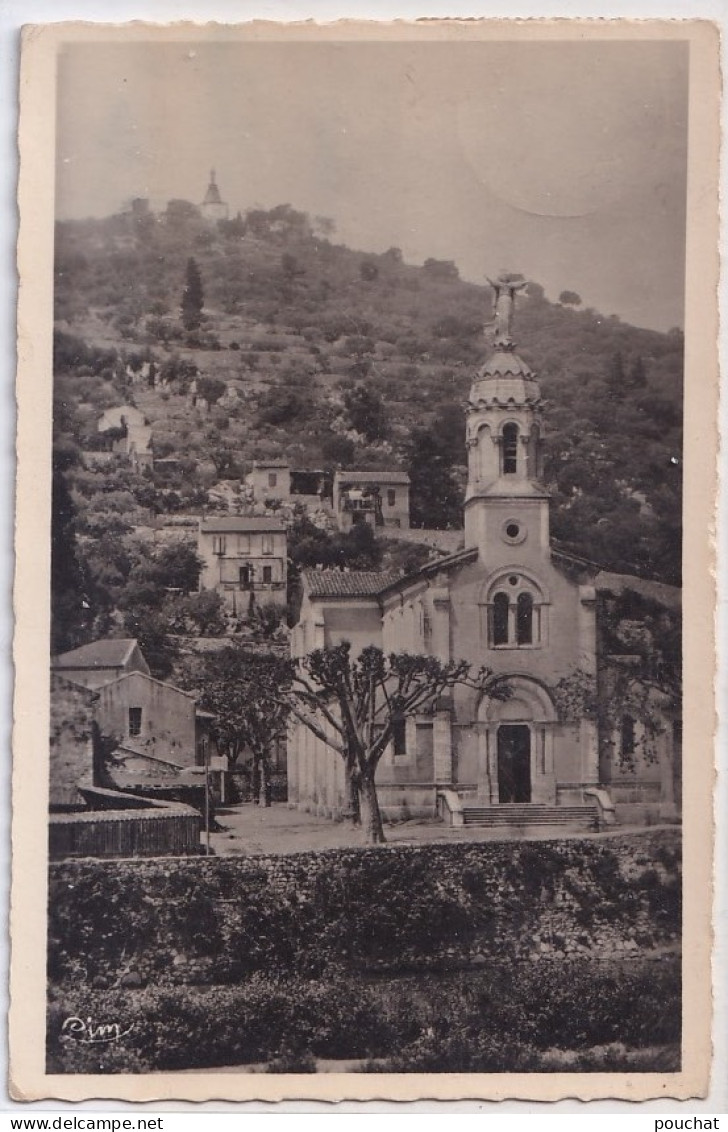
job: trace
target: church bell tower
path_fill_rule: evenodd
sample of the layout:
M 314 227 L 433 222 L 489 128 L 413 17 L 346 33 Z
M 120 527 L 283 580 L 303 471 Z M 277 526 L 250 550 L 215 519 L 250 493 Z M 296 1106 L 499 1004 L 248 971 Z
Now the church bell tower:
M 522 546 L 527 555 L 548 553 L 549 544 L 548 494 L 541 481 L 543 476 L 541 396 L 535 374 L 516 352 L 512 332 L 516 294 L 528 284 L 524 281 L 513 282 L 509 276 L 502 276 L 489 282 L 494 291 L 493 350 L 474 378 L 466 410 L 466 437 L 468 460 L 468 481 L 465 502 L 465 546 L 478 546 L 482 557 L 513 557 L 513 548 Z

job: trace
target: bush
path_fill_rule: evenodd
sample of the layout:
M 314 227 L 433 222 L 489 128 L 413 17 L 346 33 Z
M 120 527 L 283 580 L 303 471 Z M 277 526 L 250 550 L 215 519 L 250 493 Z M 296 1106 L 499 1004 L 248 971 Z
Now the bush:
M 217 1066 L 279 1060 L 278 1064 L 309 1062 L 312 1057 L 357 1059 L 374 1056 L 379 1048 L 391 1049 L 391 1037 L 374 992 L 363 991 L 352 981 L 281 982 L 256 975 L 240 987 L 218 987 L 192 992 L 186 989 L 52 991 L 48 1006 L 48 1072 L 140 1072 Z M 85 1019 L 115 1019 L 128 1034 L 118 1045 L 92 1046 L 76 1042 L 62 1030 L 65 1019 L 73 1016 Z
M 667 1047 L 662 1056 L 672 1062 L 680 1040 L 680 969 L 678 960 L 626 968 L 624 964 L 553 964 L 547 971 L 505 961 L 476 973 L 365 982 L 339 971 L 324 979 L 279 979 L 260 973 L 236 987 L 144 989 L 52 989 L 48 1014 L 48 1073 L 143 1072 L 268 1062 L 272 1072 L 310 1072 L 318 1059 L 387 1059 L 375 1068 L 398 1072 L 476 1072 L 533 1071 L 547 1066 L 546 1051 L 576 1051 L 588 1069 L 591 1049 L 607 1046 L 607 1055 L 596 1052 L 590 1058 L 614 1070 L 625 1069 L 629 1050 Z M 68 1018 L 117 1021 L 125 1036 L 117 1043 L 83 1045 L 63 1030 Z

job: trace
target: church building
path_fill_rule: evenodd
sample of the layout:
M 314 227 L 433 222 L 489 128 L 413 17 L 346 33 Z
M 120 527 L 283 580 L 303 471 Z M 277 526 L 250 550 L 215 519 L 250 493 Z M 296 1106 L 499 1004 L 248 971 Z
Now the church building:
M 377 770 L 377 790 L 383 814 L 391 818 L 439 814 L 452 824 L 557 823 L 672 818 L 675 814 L 675 768 L 670 719 L 660 734 L 658 756 L 632 751 L 628 769 L 620 758 L 619 737 L 599 735 L 599 715 L 591 710 L 565 711 L 555 690 L 560 680 L 579 676 L 598 684 L 599 644 L 597 601 L 601 587 L 653 586 L 675 604 L 680 596 L 672 588 L 612 574 L 560 552 L 551 543 L 549 524 L 549 494 L 543 482 L 543 421 L 541 396 L 536 376 L 516 352 L 511 330 L 517 293 L 526 283 L 495 281 L 495 330 L 492 353 L 474 376 L 467 406 L 468 481 L 464 507 L 464 548 L 403 577 L 367 571 L 308 570 L 304 573 L 301 618 L 292 632 L 293 656 L 349 640 L 354 654 L 366 645 L 469 662 L 477 670 L 483 665 L 506 678 L 512 694 L 504 701 L 484 699 L 467 687 L 457 687 L 427 715 L 404 718 Z M 342 759 L 299 724 L 291 730 L 288 765 L 289 803 L 334 817 L 346 809 Z

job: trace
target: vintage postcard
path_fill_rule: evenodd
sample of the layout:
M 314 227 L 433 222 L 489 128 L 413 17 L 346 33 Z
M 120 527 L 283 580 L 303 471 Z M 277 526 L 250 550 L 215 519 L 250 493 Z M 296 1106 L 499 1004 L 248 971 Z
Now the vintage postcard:
M 681 1099 L 705 1096 L 710 1082 L 714 612 L 712 531 L 716 495 L 719 33 L 708 21 L 426 21 L 420 23 L 43 25 L 24 29 L 21 65 L 16 696 L 13 810 L 11 1094 L 15 1099 Z

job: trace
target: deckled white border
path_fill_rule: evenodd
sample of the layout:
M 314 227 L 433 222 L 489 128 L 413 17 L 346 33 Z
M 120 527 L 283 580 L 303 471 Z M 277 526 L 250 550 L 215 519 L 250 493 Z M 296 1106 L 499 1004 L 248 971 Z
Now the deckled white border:
M 115 0 L 112 19 L 119 22 L 134 19 L 164 22 L 180 18 L 237 22 L 255 18 L 282 20 L 314 19 L 322 21 L 343 17 L 385 19 L 424 16 L 590 16 L 646 18 L 709 18 L 724 26 L 726 12 L 721 4 L 647 4 L 541 3 L 537 5 L 512 0 L 507 4 L 400 3 L 347 3 L 345 13 L 340 5 L 325 2 L 260 4 L 215 0 L 195 6 L 170 0 L 150 0 L 145 5 Z M 17 29 L 21 23 L 74 19 L 109 20 L 109 4 L 82 0 L 41 3 L 30 0 L 4 0 L 0 12 L 0 82 L 4 83 L 0 100 L 0 153 L 4 158 L 0 207 L 0 246 L 4 252 L 0 272 L 0 300 L 6 331 L 0 361 L 0 390 L 4 412 L 0 412 L 0 471 L 4 490 L 0 496 L 0 522 L 5 523 L 5 553 L 0 556 L 0 590 L 7 595 L 11 579 L 10 536 L 12 511 L 13 425 L 12 391 L 13 371 L 13 319 L 15 211 L 14 198 L 15 169 L 14 150 L 15 81 L 17 57 Z M 728 871 L 724 822 L 719 835 L 718 913 L 715 955 L 719 976 L 716 1001 L 715 1070 L 710 1096 L 705 1102 L 687 1102 L 679 1107 L 682 1112 L 722 1112 L 728 1107 L 728 1079 L 726 979 L 728 960 L 726 953 Z M 115 1102 L 92 1102 L 68 1106 L 52 1101 L 22 1107 L 0 1098 L 0 1111 L 65 1108 L 114 1109 L 138 1107 Z M 3 705 L 2 726 L 8 732 L 9 667 L 0 668 L 0 701 Z M 725 592 L 726 512 L 728 506 L 724 497 L 721 504 L 721 591 Z M 11 630 L 7 600 L 0 612 L 0 632 L 7 657 Z M 608 1101 L 589 1104 L 590 1112 L 634 1111 L 631 1105 Z M 717 813 L 728 815 L 728 792 L 724 773 L 718 784 Z M 728 639 L 728 617 L 725 598 L 719 602 L 719 640 Z M 725 719 L 728 696 L 723 695 L 719 750 L 728 751 Z M 642 1111 L 675 1111 L 676 1102 L 653 1102 L 639 1106 Z M 527 1112 L 538 1106 L 503 1101 L 499 1111 Z M 315 1111 L 318 1105 L 295 1102 L 281 1106 L 281 1111 Z M 548 1107 L 552 1112 L 583 1110 L 583 1105 L 566 1101 Z M 2 843 L 2 880 L 7 886 L 8 834 Z M 464 1102 L 446 1106 L 463 1112 L 482 1110 L 483 1105 Z M 441 1111 L 443 1106 L 420 1101 L 411 1111 Z M 378 1104 L 378 1109 L 402 1109 L 398 1106 Z M 723 405 L 722 418 L 725 429 L 728 411 Z M 178 1106 L 153 1104 L 153 1110 Z M 222 1111 L 230 1106 L 215 1104 L 209 1106 Z M 724 655 L 722 687 L 726 687 Z M 0 1049 L 4 1043 L 4 1032 L 0 1030 Z M 252 1105 L 251 1110 L 261 1110 L 264 1106 Z M 342 1112 L 356 1106 L 344 1105 Z

